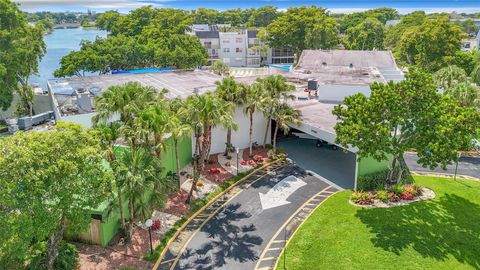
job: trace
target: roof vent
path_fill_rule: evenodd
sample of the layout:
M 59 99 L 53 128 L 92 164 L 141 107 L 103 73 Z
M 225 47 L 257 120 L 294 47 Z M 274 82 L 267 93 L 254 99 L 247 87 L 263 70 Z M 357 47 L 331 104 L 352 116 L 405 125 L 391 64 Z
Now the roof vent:
M 349 68 L 353 68 L 353 63 L 350 63 L 349 66 Z
M 327 66 L 327 62 L 323 61 L 325 62 L 322 62 L 322 66 Z

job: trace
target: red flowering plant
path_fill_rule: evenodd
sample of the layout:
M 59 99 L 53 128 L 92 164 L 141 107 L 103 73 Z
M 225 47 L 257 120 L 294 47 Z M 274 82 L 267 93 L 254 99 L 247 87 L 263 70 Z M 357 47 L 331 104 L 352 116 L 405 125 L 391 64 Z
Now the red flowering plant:
M 411 193 L 405 192 L 401 194 L 400 198 L 404 200 L 413 200 L 414 198 L 414 197 Z
M 246 165 L 247 163 L 247 161 L 245 160 L 241 160 L 240 163 L 242 165 Z
M 154 221 L 153 219 L 153 223 L 151 227 L 152 230 L 155 231 L 159 230 L 161 226 L 161 221 L 159 219 L 155 219 Z

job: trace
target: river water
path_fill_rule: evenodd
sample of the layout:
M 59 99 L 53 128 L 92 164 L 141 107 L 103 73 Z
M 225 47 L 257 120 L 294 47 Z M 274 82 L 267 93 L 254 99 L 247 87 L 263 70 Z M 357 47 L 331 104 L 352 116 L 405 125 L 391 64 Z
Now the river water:
M 96 29 L 90 29 L 77 28 L 73 29 L 56 29 L 51 33 L 43 37 L 47 47 L 47 51 L 40 63 L 39 68 L 39 74 L 31 77 L 30 82 L 33 83 L 38 84 L 45 89 L 47 88 L 47 80 L 54 78 L 53 72 L 60 67 L 60 61 L 63 56 L 67 55 L 70 51 L 77 50 L 80 48 L 80 42 L 83 40 L 95 40 L 97 36 L 102 37 L 106 37 L 108 32 Z

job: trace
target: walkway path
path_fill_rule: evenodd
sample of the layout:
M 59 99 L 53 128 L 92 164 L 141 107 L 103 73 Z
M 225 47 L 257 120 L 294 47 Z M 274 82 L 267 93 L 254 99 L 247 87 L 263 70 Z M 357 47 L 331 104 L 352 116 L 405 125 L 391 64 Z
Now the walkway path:
M 321 202 L 336 190 L 325 182 L 313 176 L 307 174 L 304 170 L 286 162 L 282 162 L 266 169 L 258 171 L 244 182 L 223 196 L 194 219 L 169 247 L 167 252 L 156 269 L 255 269 L 259 267 L 272 267 L 281 249 L 276 247 L 277 254 L 272 253 L 273 244 L 279 240 L 282 229 L 287 228 L 289 234 L 299 225 L 301 220 Z

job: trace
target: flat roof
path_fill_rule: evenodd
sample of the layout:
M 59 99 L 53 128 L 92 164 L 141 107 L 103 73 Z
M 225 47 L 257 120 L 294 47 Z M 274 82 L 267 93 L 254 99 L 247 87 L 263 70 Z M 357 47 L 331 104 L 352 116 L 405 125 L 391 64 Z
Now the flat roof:
M 304 50 L 301 55 L 293 73 L 287 75 L 292 79 L 304 80 L 315 79 L 321 84 L 328 85 L 369 85 L 375 82 L 380 82 L 384 83 L 391 80 L 398 81 L 403 79 L 403 73 L 398 68 L 390 51 L 366 51 L 344 50 L 331 50 L 327 51 L 321 50 Z
M 153 87 L 159 90 L 168 89 L 167 98 L 177 98 L 175 97 L 185 98 L 195 93 L 201 94 L 215 89 L 215 81 L 221 80 L 221 76 L 205 71 L 196 70 L 194 71 L 175 71 L 155 73 L 131 74 L 123 74 L 96 76 L 91 76 L 62 79 L 53 79 L 48 81 L 49 87 L 54 94 L 65 95 L 74 95 L 79 92 L 96 93 L 97 95 L 111 86 L 122 85 L 131 82 L 137 82 L 143 85 Z

